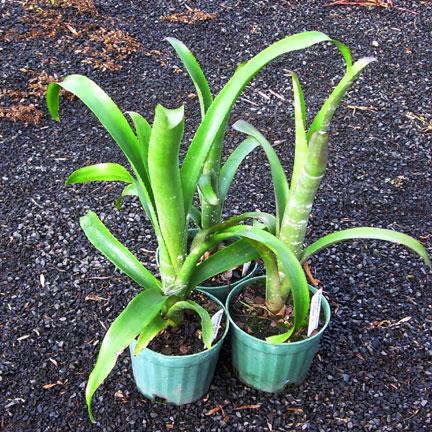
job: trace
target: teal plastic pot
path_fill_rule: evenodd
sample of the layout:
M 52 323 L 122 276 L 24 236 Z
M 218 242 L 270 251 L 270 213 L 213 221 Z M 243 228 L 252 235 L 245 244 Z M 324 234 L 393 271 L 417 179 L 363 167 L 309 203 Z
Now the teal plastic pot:
M 130 352 L 134 377 L 138 390 L 146 397 L 153 400 L 157 397 L 164 399 L 168 402 L 177 405 L 187 404 L 202 398 L 207 392 L 213 377 L 222 344 L 229 328 L 229 323 L 224 305 L 216 298 L 206 293 L 206 295 L 219 304 L 225 311 L 226 324 L 224 333 L 219 341 L 208 350 L 196 354 L 180 356 L 171 356 L 158 353 L 146 348 L 141 351 L 136 357 L 133 353 L 136 343 L 135 339 L 130 346 Z
M 318 333 L 308 339 L 301 341 L 276 345 L 270 344 L 263 340 L 250 335 L 245 332 L 236 325 L 229 313 L 229 307 L 234 298 L 246 285 L 265 283 L 265 276 L 260 276 L 238 284 L 229 294 L 226 305 L 231 326 L 232 364 L 242 382 L 256 389 L 268 392 L 280 392 L 288 385 L 297 384 L 303 381 L 310 367 L 315 354 L 318 350 L 320 338 L 330 322 L 331 311 L 328 301 L 322 296 L 322 307 L 325 317 L 325 323 Z M 310 287 L 312 293 L 316 292 L 316 288 Z

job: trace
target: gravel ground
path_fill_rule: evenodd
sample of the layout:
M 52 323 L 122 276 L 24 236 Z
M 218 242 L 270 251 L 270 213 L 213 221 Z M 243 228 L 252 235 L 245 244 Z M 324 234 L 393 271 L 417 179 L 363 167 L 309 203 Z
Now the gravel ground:
M 136 202 L 130 201 L 120 213 L 113 206 L 118 187 L 99 185 L 66 188 L 63 182 L 70 171 L 88 163 L 123 160 L 116 147 L 78 100 L 63 102 L 61 124 L 55 125 L 44 112 L 38 125 L 0 119 L 1 163 L 1 283 L 0 429 L 6 431 L 132 431 L 136 430 L 173 431 L 430 431 L 432 427 L 432 349 L 431 338 L 432 304 L 426 269 L 412 253 L 377 242 L 350 243 L 321 253 L 311 264 L 331 303 L 334 317 L 307 379 L 302 385 L 273 396 L 244 387 L 236 378 L 230 366 L 229 353 L 225 348 L 208 396 L 191 406 L 175 407 L 147 401 L 135 390 L 128 355 L 124 354 L 108 380 L 96 395 L 94 407 L 98 424 L 94 427 L 87 422 L 83 390 L 106 327 L 138 289 L 118 273 L 91 247 L 79 229 L 78 218 L 90 208 L 101 214 L 112 231 L 150 267 L 155 268 L 155 243 L 148 224 Z M 196 126 L 200 111 L 191 85 L 163 37 L 171 35 L 186 41 L 198 56 L 217 92 L 238 64 L 282 36 L 308 29 L 322 30 L 350 45 L 355 57 L 374 54 L 378 59 L 360 78 L 337 113 L 331 137 L 330 168 L 316 201 L 310 240 L 337 228 L 366 225 L 394 228 L 418 237 L 432 251 L 431 191 L 432 187 L 431 135 L 425 129 L 431 117 L 431 46 L 432 6 L 420 1 L 393 1 L 412 11 L 323 6 L 324 1 L 188 1 L 187 6 L 218 14 L 211 20 L 188 24 L 159 19 L 187 9 L 181 1 L 94 1 L 99 14 L 61 8 L 64 23 L 55 28 L 55 15 L 50 22 L 51 36 L 27 32 L 49 18 L 32 18 L 28 23 L 16 20 L 25 13 L 18 2 L 1 1 L 1 23 L 1 89 L 25 91 L 32 73 L 63 76 L 69 73 L 86 73 L 106 88 L 123 110 L 137 110 L 150 117 L 157 101 L 172 107 L 186 101 L 188 137 Z M 321 46 L 285 57 L 263 72 L 246 90 L 232 118 L 247 117 L 271 139 L 288 167 L 291 160 L 293 129 L 290 86 L 286 69 L 299 72 L 312 114 L 344 68 L 334 48 Z M 253 208 L 273 211 L 271 184 L 264 156 L 258 151 L 248 159 L 226 206 L 234 213 Z M 142 44 L 140 49 L 101 51 L 101 29 L 122 29 Z M 23 100 L 2 97 L 3 114 L 11 104 L 32 102 L 32 113 L 44 110 L 42 101 L 34 91 Z M 237 134 L 230 134 L 227 152 L 238 140 Z M 92 47 L 86 44 L 96 29 Z M 119 70 L 107 61 L 113 57 Z

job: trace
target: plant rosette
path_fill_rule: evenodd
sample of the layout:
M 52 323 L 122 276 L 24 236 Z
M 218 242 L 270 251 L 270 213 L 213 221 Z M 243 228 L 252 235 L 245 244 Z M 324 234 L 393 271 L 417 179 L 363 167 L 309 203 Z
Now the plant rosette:
M 231 325 L 232 364 L 240 380 L 244 383 L 259 390 L 267 392 L 281 392 L 286 386 L 297 384 L 303 381 L 309 370 L 315 355 L 319 348 L 319 343 L 322 335 L 328 326 L 331 316 L 330 306 L 326 298 L 322 295 L 321 306 L 321 318 L 319 327 L 314 331 L 310 337 L 294 342 L 275 344 L 270 343 L 243 330 L 233 316 L 232 308 L 239 296 L 248 286 L 265 285 L 265 276 L 258 276 L 237 285 L 230 293 L 227 298 L 226 307 Z M 315 293 L 318 289 L 309 286 L 311 293 Z
M 146 397 L 152 400 L 159 397 L 172 404 L 179 405 L 191 403 L 203 397 L 207 392 L 214 374 L 221 347 L 229 329 L 229 323 L 224 305 L 215 297 L 207 293 L 202 293 L 218 305 L 219 311 L 213 314 L 212 323 L 216 329 L 220 325 L 214 345 L 209 349 L 187 355 L 167 355 L 149 348 L 145 348 L 136 355 L 134 353 L 137 341 L 135 339 L 130 345 L 130 352 L 134 377 L 138 390 Z
M 236 268 L 215 276 L 209 279 L 203 283 L 197 286 L 197 289 L 212 295 L 222 302 L 225 302 L 228 295 L 231 290 L 240 283 L 251 278 L 257 274 L 259 268 L 257 260 L 256 261 L 248 262 Z M 197 233 L 199 229 L 193 228 L 188 230 L 189 237 L 193 238 Z M 159 267 L 159 247 L 156 250 L 156 263 Z M 226 280 L 226 283 L 222 282 Z

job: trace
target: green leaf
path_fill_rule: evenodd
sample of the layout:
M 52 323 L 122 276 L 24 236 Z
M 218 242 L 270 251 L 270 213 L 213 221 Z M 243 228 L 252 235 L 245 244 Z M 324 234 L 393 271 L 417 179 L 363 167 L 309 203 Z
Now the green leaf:
M 211 319 L 207 311 L 201 306 L 195 302 L 190 300 L 184 301 L 179 301 L 174 304 L 167 312 L 166 317 L 169 319 L 175 316 L 179 312 L 186 309 L 192 310 L 196 312 L 199 316 L 201 320 L 202 328 L 202 336 L 203 342 L 206 348 L 210 349 L 212 345 L 213 333 L 213 329 Z
M 132 300 L 113 322 L 107 332 L 102 342 L 95 366 L 92 371 L 89 377 L 86 388 L 86 400 L 90 419 L 94 423 L 94 418 L 92 414 L 91 404 L 93 395 L 98 388 L 113 369 L 118 357 L 122 352 L 140 332 L 145 327 L 160 313 L 162 307 L 168 298 L 162 295 L 159 290 L 149 289 L 141 292 Z
M 198 62 L 190 50 L 182 42 L 177 39 L 172 37 L 165 38 L 172 45 L 187 71 L 194 84 L 199 100 L 202 118 L 204 118 L 205 114 L 212 102 L 213 98 L 206 78 Z
M 346 67 L 347 70 L 351 68 L 352 66 L 352 58 L 350 50 L 348 46 L 341 42 L 336 40 L 331 41 L 339 50 L 343 57 L 345 61 Z
M 170 321 L 163 319 L 158 313 L 141 331 L 134 350 L 134 356 L 138 355 L 142 350 L 147 347 L 150 342 L 163 330 L 167 328 L 170 324 Z
M 173 268 L 178 271 L 183 258 L 186 238 L 186 214 L 184 207 L 183 194 L 179 166 L 179 151 L 184 129 L 184 108 L 172 109 L 165 108 L 161 105 L 157 105 L 153 124 L 148 153 L 150 179 L 156 206 L 159 224 L 164 242 Z
M 201 228 L 201 214 L 199 210 L 196 207 L 192 206 L 191 207 L 189 211 L 188 218 L 192 219 L 197 228 Z
M 283 343 L 289 339 L 292 335 L 294 331 L 294 326 L 292 326 L 288 331 L 281 334 L 271 336 L 266 338 L 266 340 L 268 343 L 275 344 L 279 344 Z
M 267 232 L 251 226 L 238 225 L 226 229 L 219 233 L 214 235 L 216 239 L 221 240 L 229 236 L 241 237 L 259 242 L 275 253 L 282 266 L 282 269 L 289 282 L 291 288 L 291 292 L 294 310 L 294 331 L 302 327 L 303 323 L 306 319 L 309 307 L 309 291 L 307 281 L 302 267 L 300 263 L 293 252 L 282 242 L 278 238 Z
M 288 201 L 289 189 L 288 181 L 285 172 L 275 151 L 271 145 L 266 139 L 255 127 L 243 120 L 239 120 L 233 125 L 233 129 L 251 136 L 261 145 L 265 152 L 268 160 L 270 164 L 274 190 L 276 201 L 276 210 L 279 228 L 281 222 L 285 208 Z
M 372 62 L 376 61 L 376 59 L 372 57 L 366 57 L 360 59 L 348 68 L 344 76 L 331 93 L 315 117 L 308 132 L 307 136 L 308 140 L 315 131 L 328 131 L 333 116 L 342 99 L 352 84 L 354 80 L 358 77 L 362 70 Z
M 220 200 L 223 202 L 225 199 L 234 177 L 240 165 L 243 161 L 259 144 L 255 139 L 251 138 L 247 138 L 232 152 L 221 169 L 219 177 L 219 190 Z
M 82 228 L 88 239 L 93 245 L 97 249 L 110 261 L 119 269 L 141 286 L 147 288 L 160 288 L 160 283 L 142 264 L 129 250 L 114 237 L 94 212 L 89 211 L 86 215 L 80 218 L 80 223 Z
M 281 55 L 292 51 L 301 50 L 321 42 L 331 40 L 328 36 L 322 33 L 313 31 L 305 32 L 289 36 L 269 46 L 239 68 L 213 101 L 197 131 L 184 159 L 181 171 L 182 181 L 184 193 L 185 209 L 189 211 L 203 164 L 216 137 L 227 118 L 237 98 L 241 92 L 258 72 L 274 59 Z
M 295 152 L 294 163 L 290 187 L 293 192 L 295 187 L 301 176 L 308 149 L 308 143 L 306 129 L 306 107 L 303 93 L 298 76 L 293 71 L 291 74 L 292 78 L 294 101 L 295 125 Z
M 195 269 L 191 276 L 190 286 L 194 287 L 216 275 L 224 272 L 228 270 L 236 268 L 243 264 L 257 259 L 259 255 L 255 248 L 249 245 L 247 241 L 243 240 L 238 240 L 212 254 L 200 264 Z
M 106 92 L 90 79 L 81 75 L 69 75 L 60 83 L 49 83 L 46 98 L 48 110 L 53 118 L 59 122 L 59 101 L 60 87 L 70 92 L 79 98 L 96 116 L 124 153 L 131 165 L 140 183 L 139 192 L 140 200 L 148 217 L 149 217 L 158 236 L 159 236 L 159 228 L 151 192 L 142 155 L 142 150 L 137 138 L 123 114 Z
M 73 172 L 68 178 L 66 182 L 67 185 L 98 181 L 120 181 L 128 183 L 132 183 L 134 180 L 126 168 L 116 163 L 101 163 L 81 168 Z
M 209 204 L 215 206 L 219 204 L 219 199 L 217 193 L 213 184 L 214 182 L 214 173 L 211 172 L 207 174 L 202 174 L 199 180 L 198 184 L 198 188 L 201 195 L 206 201 Z
M 260 222 L 265 225 L 265 226 L 269 232 L 274 233 L 276 230 L 276 218 L 272 215 L 268 213 L 262 212 L 246 212 L 242 214 L 230 217 L 222 222 L 211 227 L 207 229 L 198 231 L 193 240 L 191 246 L 191 250 L 195 247 L 204 242 L 211 234 L 219 232 L 227 228 L 249 219 Z
M 139 152 L 140 158 L 143 162 L 146 173 L 148 177 L 148 148 L 150 139 L 151 131 L 151 126 L 141 114 L 131 111 L 126 112 L 131 118 L 133 122 L 138 140 L 139 146 Z
M 339 231 L 326 235 L 309 246 L 304 251 L 301 262 L 303 262 L 313 255 L 325 248 L 346 240 L 359 239 L 374 239 L 387 241 L 402 245 L 417 253 L 424 261 L 427 266 L 431 269 L 431 263 L 427 252 L 424 246 L 419 241 L 408 235 L 390 230 L 370 227 L 358 227 Z
M 271 232 L 275 227 L 275 220 L 274 216 L 260 212 L 249 212 L 241 215 L 232 217 L 222 223 L 213 226 L 207 229 L 202 229 L 197 232 L 194 237 L 190 247 L 190 251 L 186 258 L 178 275 L 178 279 L 182 284 L 187 285 L 189 289 L 193 287 L 191 282 L 194 278 L 194 274 L 196 270 L 198 262 L 206 251 L 213 250 L 224 239 L 220 239 L 215 235 L 211 236 L 211 234 L 223 231 L 228 227 L 232 226 L 247 219 L 256 219 L 263 222 L 264 226 L 268 228 Z M 233 267 L 225 266 L 224 268 L 224 262 L 218 262 L 220 273 Z M 227 238 L 234 237 L 236 236 L 229 235 L 224 237 Z
M 138 196 L 138 192 L 137 185 L 135 182 L 124 187 L 123 192 L 122 190 L 121 196 Z
M 143 164 L 140 158 L 140 151 L 137 139 L 133 131 L 121 111 L 109 96 L 94 82 L 88 78 L 82 75 L 69 75 L 60 83 L 50 83 L 47 92 L 47 103 L 48 109 L 53 119 L 59 121 L 59 91 L 61 87 L 76 96 L 94 113 L 101 123 L 119 146 L 133 166 L 137 169 L 138 173 L 142 175 Z

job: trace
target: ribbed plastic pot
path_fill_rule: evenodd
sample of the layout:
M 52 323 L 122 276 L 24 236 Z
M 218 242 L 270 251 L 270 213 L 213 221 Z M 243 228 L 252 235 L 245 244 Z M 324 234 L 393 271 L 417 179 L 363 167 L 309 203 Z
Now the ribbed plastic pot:
M 146 348 L 141 351 L 136 357 L 133 353 L 136 343 L 135 339 L 130 346 L 130 352 L 134 377 L 138 390 L 146 397 L 153 400 L 157 397 L 163 398 L 168 402 L 177 405 L 181 405 L 191 403 L 203 397 L 207 392 L 213 377 L 222 344 L 229 328 L 229 321 L 227 318 L 224 333 L 220 340 L 209 349 L 196 354 L 180 356 L 171 356 L 158 353 Z M 224 305 L 216 298 L 207 293 L 205 294 L 225 309 Z
M 318 351 L 320 338 L 330 322 L 331 311 L 328 301 L 323 297 L 322 303 L 325 319 L 325 323 L 316 335 L 302 341 L 276 345 L 270 344 L 264 340 L 251 336 L 238 327 L 229 314 L 229 307 L 235 296 L 247 285 L 265 283 L 265 276 L 259 276 L 238 284 L 230 293 L 227 300 L 226 307 L 231 325 L 232 360 L 233 366 L 242 382 L 256 389 L 267 392 L 278 392 L 283 390 L 286 386 L 302 382 L 306 376 L 316 352 Z M 316 292 L 316 288 L 310 287 L 311 292 Z

